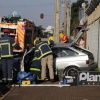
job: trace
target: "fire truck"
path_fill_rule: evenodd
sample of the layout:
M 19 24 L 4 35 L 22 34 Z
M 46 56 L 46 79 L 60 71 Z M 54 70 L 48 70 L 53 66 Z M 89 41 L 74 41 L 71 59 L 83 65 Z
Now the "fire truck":
M 7 17 L 2 17 L 0 21 L 0 33 L 3 33 L 3 31 L 5 28 L 10 30 L 10 35 L 13 39 L 18 41 L 19 44 L 23 51 L 24 51 L 24 49 L 28 46 L 32 44 L 36 36 L 36 31 L 35 33 L 36 28 L 35 30 L 36 27 L 33 21 L 31 21 L 27 19 L 22 19 L 21 17 L 17 16 L 13 16 L 9 18 Z
M 6 17 L 6 16 L 0 18 L 0 35 L 2 34 L 3 37 L 4 31 L 3 33 L 4 29 L 9 29 L 10 33 L 9 32 L 10 36 L 15 40 L 13 41 L 17 41 L 17 42 L 21 48 L 23 50 L 20 52 L 18 51 L 17 53 L 15 49 L 15 52 L 13 49 L 14 53 L 14 65 L 13 78 L 14 76 L 13 80 L 16 81 L 17 81 L 17 74 L 20 70 L 21 71 L 20 65 L 21 67 L 22 65 L 25 69 L 25 71 L 28 71 L 29 68 L 27 68 L 28 66 L 28 64 L 24 66 L 24 62 L 22 62 L 21 63 L 21 59 L 23 61 L 24 55 L 23 55 L 27 48 L 27 51 L 30 51 L 32 46 L 33 46 L 33 42 L 36 37 L 36 34 L 37 28 L 34 23 L 33 21 L 23 18 L 19 17 L 21 16 L 16 15 L 12 15 L 9 17 L 10 16 Z M 30 60 L 30 56 L 29 55 L 28 60 Z

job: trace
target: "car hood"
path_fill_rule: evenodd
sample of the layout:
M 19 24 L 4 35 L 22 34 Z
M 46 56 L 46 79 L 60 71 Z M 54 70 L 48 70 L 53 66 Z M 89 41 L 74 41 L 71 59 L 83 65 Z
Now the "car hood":
M 81 29 L 75 37 L 71 44 L 71 46 L 72 46 L 77 43 L 77 42 L 85 31 L 88 31 L 88 29 Z

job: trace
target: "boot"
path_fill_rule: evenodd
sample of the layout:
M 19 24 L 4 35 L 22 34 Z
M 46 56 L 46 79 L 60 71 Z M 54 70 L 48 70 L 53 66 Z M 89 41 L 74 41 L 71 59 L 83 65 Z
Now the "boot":
M 6 80 L 2 80 L 2 85 L 7 85 L 7 81 Z
M 8 81 L 7 87 L 10 88 L 12 87 L 12 81 L 10 81 L 12 80 Z

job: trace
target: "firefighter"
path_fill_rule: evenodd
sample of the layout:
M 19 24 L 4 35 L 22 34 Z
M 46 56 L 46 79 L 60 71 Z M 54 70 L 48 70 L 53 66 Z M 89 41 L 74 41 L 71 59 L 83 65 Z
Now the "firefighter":
M 8 36 L 9 32 L 9 30 L 5 29 L 4 32 L 4 36 L 1 38 L 0 42 L 1 52 L 1 56 L 2 68 L 3 78 L 2 79 L 5 84 L 8 80 L 10 84 L 12 81 L 12 76 L 13 62 L 14 62 L 13 59 L 13 51 L 12 46 L 14 42 L 13 39 L 12 39 Z
M 13 54 L 13 47 L 12 47 L 14 44 L 14 40 L 10 37 L 9 36 L 10 31 L 8 29 L 4 29 L 4 35 L 0 40 L 1 54 L 2 69 L 3 76 L 2 74 L 3 77 L 2 78 L 3 84 L 7 84 L 8 82 L 9 87 L 11 85 L 13 80 L 12 79 L 12 74 L 14 61 Z
M 69 36 L 65 35 L 63 36 L 62 37 L 62 42 L 64 43 L 68 43 L 68 37 Z
M 2 74 L 1 65 L 1 46 L 0 48 L 0 76 L 2 76 L 2 75 L 1 72 Z M 0 38 L 1 40 L 1 36 Z
M 30 71 L 33 76 L 34 73 L 34 79 L 32 83 L 32 84 L 36 84 L 37 82 L 37 80 L 41 80 L 41 63 L 40 54 L 39 56 L 38 51 L 35 51 L 34 56 L 31 63 Z
M 19 44 L 19 43 L 18 39 L 17 34 L 14 39 L 13 50 L 13 52 L 22 52 L 23 51 Z
M 54 82 L 54 78 L 53 65 L 53 58 L 52 51 L 50 47 L 47 42 L 39 41 L 40 42 L 36 44 L 35 50 L 39 51 L 38 52 L 39 55 L 40 53 L 41 65 L 42 69 L 41 67 L 42 71 L 41 69 L 41 79 L 44 81 L 46 81 L 46 78 L 45 80 L 46 76 L 46 63 L 49 69 L 49 73 L 50 81 L 53 82 Z
M 39 40 L 39 39 L 36 38 L 33 42 L 34 46 L 36 46 L 36 45 Z
M 54 40 L 53 36 L 50 36 L 48 39 L 48 45 L 52 48 L 54 45 Z
M 60 39 L 65 35 L 61 32 L 59 35 Z
M 59 35 L 60 41 L 61 43 L 62 39 L 62 38 L 64 35 L 61 31 Z

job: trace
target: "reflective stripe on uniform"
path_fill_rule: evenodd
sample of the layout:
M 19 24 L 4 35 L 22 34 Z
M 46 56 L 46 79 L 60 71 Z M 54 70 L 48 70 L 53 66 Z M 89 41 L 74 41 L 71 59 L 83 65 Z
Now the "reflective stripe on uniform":
M 2 78 L 2 80 L 6 81 L 8 79 L 6 78 Z
M 39 50 L 41 50 L 41 48 L 43 45 L 47 45 L 49 44 L 45 43 L 39 46 Z M 50 49 L 51 49 L 49 46 L 47 47 Z
M 10 43 L 2 43 L 1 45 L 0 43 L 1 47 L 3 45 L 8 45 L 9 52 L 9 56 L 11 54 L 10 49 Z
M 30 70 L 40 71 L 40 69 L 34 68 L 30 68 Z
M 34 57 L 32 61 L 35 60 L 40 60 L 40 56 L 39 58 L 35 57 Z
M 37 57 L 37 56 L 33 58 L 32 61 L 35 60 L 40 60 L 41 59 L 41 55 L 40 57 Z M 35 53 L 39 52 L 41 50 L 35 50 Z
M 43 53 L 41 57 L 43 57 L 43 56 L 48 54 L 53 52 L 51 51 L 48 52 L 44 54 Z
M 6 79 L 8 78 L 6 78 L 1 79 L 4 81 L 8 80 L 9 81 L 13 79 L 11 78 Z
M 35 50 L 35 52 L 38 52 L 40 50 Z
M 48 43 L 50 46 L 50 41 L 48 39 Z
M 41 54 L 40 58 L 41 58 L 46 55 L 50 53 L 52 53 L 51 49 L 48 45 L 48 47 L 50 51 L 45 53 L 42 53 L 41 47 L 44 45 L 47 45 L 47 43 L 45 43 L 41 45 L 37 48 L 40 50 Z
M 17 43 L 13 43 L 12 46 L 13 46 Z
M 13 79 L 12 78 L 8 78 L 9 81 Z
M 2 43 L 1 45 L 0 43 L 0 47 L 6 45 L 8 45 L 8 54 L 6 55 L 2 54 L 4 55 L 1 54 L 1 58 L 8 57 L 13 57 L 13 55 L 11 55 L 10 48 L 10 43 Z
M 53 53 L 51 52 L 52 51 L 48 52 L 44 54 L 43 55 L 43 52 L 41 56 L 37 58 L 36 56 L 32 61 L 35 60 L 39 60 L 44 56 L 50 53 Z
M 5 56 L 1 55 L 1 58 L 9 57 L 13 57 L 13 55 L 3 55 Z
M 42 79 L 37 76 L 37 80 L 42 80 Z

